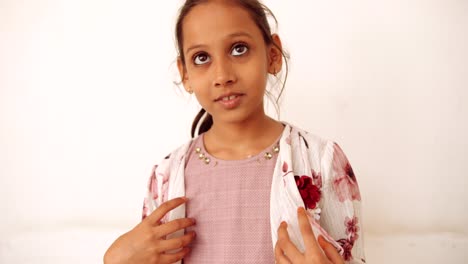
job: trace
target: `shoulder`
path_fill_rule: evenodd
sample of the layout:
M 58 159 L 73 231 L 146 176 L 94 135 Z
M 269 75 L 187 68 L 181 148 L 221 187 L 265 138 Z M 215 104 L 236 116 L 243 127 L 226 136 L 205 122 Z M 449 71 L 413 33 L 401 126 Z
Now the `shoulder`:
M 189 140 L 180 145 L 167 154 L 163 159 L 156 163 L 156 166 L 161 167 L 173 166 L 181 162 L 185 159 L 187 154 L 192 147 L 193 147 L 194 143 L 198 137 Z
M 333 150 L 335 142 L 329 139 L 310 132 L 303 129 L 297 126 L 290 124 L 284 123 L 288 126 L 285 128 L 290 130 L 289 132 L 288 139 L 291 143 L 291 148 L 304 148 L 308 151 L 320 156 L 321 156 L 327 152 Z
M 333 160 L 347 160 L 346 156 L 339 144 L 333 140 L 329 139 L 307 131 L 297 126 L 285 123 L 287 129 L 289 129 L 289 133 L 285 133 L 293 151 L 306 151 L 311 159 L 318 161 L 328 163 L 333 162 Z

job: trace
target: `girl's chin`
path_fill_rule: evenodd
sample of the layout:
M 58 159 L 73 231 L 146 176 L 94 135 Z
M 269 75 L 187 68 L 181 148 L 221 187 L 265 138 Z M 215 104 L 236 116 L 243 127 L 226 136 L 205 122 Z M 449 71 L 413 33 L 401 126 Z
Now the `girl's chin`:
M 221 113 L 213 116 L 213 121 L 214 123 L 230 125 L 244 125 L 251 122 L 257 122 L 263 118 L 268 118 L 264 113 L 260 116 L 259 114 L 251 113 L 250 115 L 242 111 L 232 111 L 228 113 Z

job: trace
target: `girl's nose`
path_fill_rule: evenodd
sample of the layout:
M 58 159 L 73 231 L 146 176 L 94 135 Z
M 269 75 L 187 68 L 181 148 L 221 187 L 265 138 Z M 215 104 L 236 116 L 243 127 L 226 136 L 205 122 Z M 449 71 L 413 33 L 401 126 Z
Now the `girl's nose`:
M 226 86 L 232 84 L 236 82 L 236 79 L 232 65 L 228 60 L 222 60 L 215 64 L 215 69 L 214 74 L 215 72 L 213 83 L 214 87 L 221 87 Z

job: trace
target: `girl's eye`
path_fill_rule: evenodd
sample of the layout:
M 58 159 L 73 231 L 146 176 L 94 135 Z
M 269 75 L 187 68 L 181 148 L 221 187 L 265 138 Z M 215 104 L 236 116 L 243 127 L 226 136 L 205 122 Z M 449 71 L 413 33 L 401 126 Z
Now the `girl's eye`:
M 231 52 L 233 56 L 239 56 L 244 54 L 248 51 L 248 47 L 244 44 L 238 44 L 234 46 Z
M 206 63 L 210 61 L 210 59 L 208 55 L 203 53 L 201 54 L 199 54 L 194 57 L 194 64 L 199 65 L 201 65 Z

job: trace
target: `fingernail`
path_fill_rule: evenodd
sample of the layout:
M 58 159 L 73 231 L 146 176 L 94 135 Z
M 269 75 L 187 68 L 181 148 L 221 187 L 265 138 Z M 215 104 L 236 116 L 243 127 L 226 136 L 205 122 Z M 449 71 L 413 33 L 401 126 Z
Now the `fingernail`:
M 319 235 L 317 239 L 317 241 L 320 243 L 318 244 L 323 244 L 325 242 L 329 242 L 321 235 Z
M 196 224 L 196 220 L 193 218 L 191 218 L 192 223 L 195 225 Z
M 186 253 L 184 254 L 189 254 L 191 252 L 191 248 L 189 247 L 185 247 Z
M 287 227 L 287 223 L 284 221 L 282 221 L 280 225 L 280 226 L 285 227 Z

